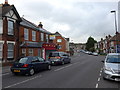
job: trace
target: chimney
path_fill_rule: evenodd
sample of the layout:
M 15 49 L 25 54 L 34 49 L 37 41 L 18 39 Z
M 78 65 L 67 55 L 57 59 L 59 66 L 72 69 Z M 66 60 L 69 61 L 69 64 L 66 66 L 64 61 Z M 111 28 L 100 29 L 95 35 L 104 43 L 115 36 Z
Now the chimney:
M 108 37 L 109 36 L 106 36 L 106 40 Z
M 103 41 L 103 38 L 101 38 L 101 41 Z
M 40 22 L 38 26 L 38 27 L 43 28 L 42 22 Z
M 5 0 L 5 4 L 8 4 L 8 0 Z

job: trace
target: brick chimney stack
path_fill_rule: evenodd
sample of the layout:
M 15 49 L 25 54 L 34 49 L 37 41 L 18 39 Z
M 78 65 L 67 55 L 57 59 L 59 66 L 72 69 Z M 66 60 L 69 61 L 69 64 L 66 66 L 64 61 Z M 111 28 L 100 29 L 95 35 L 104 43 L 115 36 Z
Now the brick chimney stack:
M 40 22 L 38 26 L 41 28 L 43 28 L 42 22 Z
M 5 0 L 5 4 L 8 4 L 8 0 Z

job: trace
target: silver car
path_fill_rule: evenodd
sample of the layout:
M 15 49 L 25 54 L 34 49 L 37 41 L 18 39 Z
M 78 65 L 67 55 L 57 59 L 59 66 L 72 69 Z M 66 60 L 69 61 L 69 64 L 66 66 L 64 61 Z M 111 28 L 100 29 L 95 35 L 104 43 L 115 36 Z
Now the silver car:
M 105 61 L 102 62 L 104 62 L 103 73 L 103 78 L 106 79 L 117 81 L 120 81 L 120 53 L 110 53 L 106 56 Z

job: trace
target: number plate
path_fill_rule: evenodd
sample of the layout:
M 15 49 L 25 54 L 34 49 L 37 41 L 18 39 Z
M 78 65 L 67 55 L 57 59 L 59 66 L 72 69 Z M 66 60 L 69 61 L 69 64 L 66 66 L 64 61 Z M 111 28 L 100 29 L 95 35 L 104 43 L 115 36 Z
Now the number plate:
M 14 72 L 20 72 L 20 70 L 14 70 Z
M 54 62 L 51 63 L 54 64 Z

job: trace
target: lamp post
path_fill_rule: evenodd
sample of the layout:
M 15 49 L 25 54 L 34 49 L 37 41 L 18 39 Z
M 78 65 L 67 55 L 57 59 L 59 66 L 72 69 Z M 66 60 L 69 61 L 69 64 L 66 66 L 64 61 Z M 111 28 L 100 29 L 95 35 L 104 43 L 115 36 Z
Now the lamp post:
M 116 37 L 116 54 L 117 52 L 117 44 L 118 46 L 117 39 L 117 24 L 116 15 L 116 11 L 114 10 L 110 12 L 113 13 L 114 13 L 115 17 L 115 22 L 114 20 L 115 25 Z

